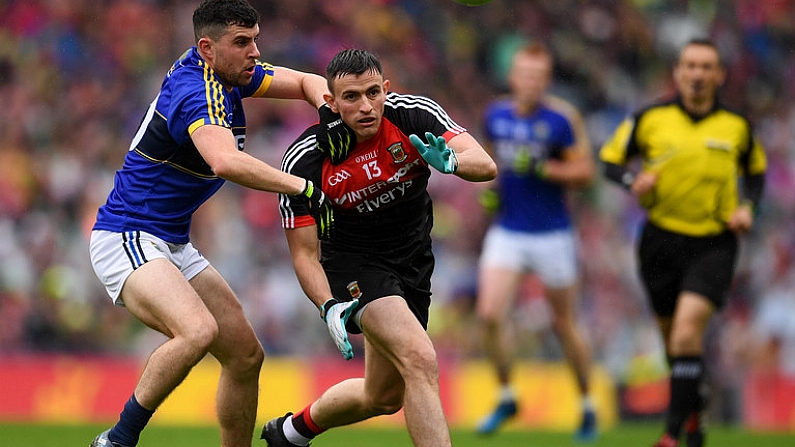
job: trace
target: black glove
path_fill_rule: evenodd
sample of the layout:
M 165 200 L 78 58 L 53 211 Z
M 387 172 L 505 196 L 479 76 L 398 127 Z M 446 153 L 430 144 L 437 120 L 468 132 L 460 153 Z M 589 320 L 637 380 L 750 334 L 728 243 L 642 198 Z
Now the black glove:
M 340 114 L 334 113 L 328 104 L 325 104 L 318 109 L 320 124 L 316 136 L 316 140 L 317 148 L 322 152 L 327 154 L 332 164 L 338 164 L 345 160 L 350 152 L 355 147 L 356 141 L 356 137 L 353 131 L 341 118 Z
M 313 182 L 307 179 L 304 190 L 298 195 L 308 199 L 310 215 L 315 219 L 317 227 L 318 238 L 324 240 L 329 240 L 334 224 L 334 216 L 331 202 L 321 189 L 314 186 Z

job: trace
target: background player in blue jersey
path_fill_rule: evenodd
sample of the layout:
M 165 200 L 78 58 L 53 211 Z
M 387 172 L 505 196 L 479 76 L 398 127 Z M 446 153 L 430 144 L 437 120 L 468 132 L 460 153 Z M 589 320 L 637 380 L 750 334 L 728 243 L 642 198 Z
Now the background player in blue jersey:
M 293 143 L 283 158 L 282 169 L 320 184 L 333 204 L 334 226 L 329 238 L 322 241 L 320 254 L 315 223 L 304 203 L 282 194 L 280 208 L 296 274 L 307 296 L 320 310 L 340 351 L 348 359 L 354 355 L 341 321 L 351 333 L 364 333 L 364 377 L 345 380 L 329 388 L 322 396 L 301 411 L 270 420 L 261 433 L 271 447 L 305 446 L 317 435 L 330 428 L 355 423 L 375 416 L 394 413 L 403 408 L 408 431 L 415 446 L 440 447 L 452 445 L 439 394 L 438 364 L 433 344 L 426 332 L 431 294 L 431 277 L 434 263 L 430 234 L 433 223 L 432 203 L 427 187 L 432 168 L 473 182 L 494 179 L 497 167 L 478 142 L 465 129 L 455 123 L 437 103 L 425 97 L 389 92 L 390 81 L 384 79 L 380 62 L 372 53 L 356 49 L 339 52 L 326 67 L 331 95 L 325 99 L 354 133 L 357 141 L 352 151 L 322 152 L 316 148 L 317 125 L 309 129 Z
M 508 78 L 512 95 L 488 106 L 485 118 L 487 145 L 499 168 L 498 183 L 483 194 L 484 205 L 496 215 L 485 238 L 480 263 L 477 315 L 483 327 L 485 350 L 496 371 L 501 390 L 498 407 L 477 426 L 481 434 L 493 433 L 505 421 L 517 413 L 517 398 L 510 382 L 513 359 L 512 345 L 507 328 L 509 311 L 515 299 L 525 272 L 531 271 L 539 276 L 553 315 L 552 327 L 561 342 L 565 356 L 574 370 L 583 399 L 583 419 L 577 436 L 585 441 L 595 436 L 595 416 L 589 392 L 590 351 L 576 327 L 575 311 L 578 288 L 578 275 L 575 236 L 565 201 L 566 188 L 587 186 L 593 179 L 595 168 L 590 148 L 579 113 L 570 104 L 544 94 L 551 82 L 553 62 L 550 52 L 541 43 L 533 43 L 521 49 L 513 56 Z
M 92 447 L 134 447 L 153 412 L 208 352 L 222 364 L 217 396 L 217 409 L 223 447 L 250 447 L 257 409 L 259 372 L 265 354 L 237 298 L 226 282 L 190 242 L 189 235 L 192 213 L 228 180 L 255 189 L 300 196 L 319 212 L 324 197 L 320 190 L 302 178 L 285 173 L 243 152 L 246 124 L 242 103 L 243 97 L 267 97 L 304 100 L 319 108 L 327 91 L 325 78 L 259 62 L 260 53 L 256 43 L 259 33 L 259 13 L 244 0 L 205 0 L 194 12 L 193 20 L 196 43 L 174 63 L 136 133 L 106 203 L 99 210 L 90 241 L 90 258 L 95 271 L 116 305 L 125 306 L 129 312 L 149 327 L 166 335 L 169 339 L 151 354 L 133 393 L 113 428 L 95 437 Z

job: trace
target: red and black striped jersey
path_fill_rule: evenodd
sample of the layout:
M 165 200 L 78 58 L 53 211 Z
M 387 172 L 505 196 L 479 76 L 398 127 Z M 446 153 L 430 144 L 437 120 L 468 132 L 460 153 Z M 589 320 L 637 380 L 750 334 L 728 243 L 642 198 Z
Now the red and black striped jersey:
M 316 149 L 315 140 L 317 125 L 309 128 L 289 147 L 282 161 L 282 171 L 313 180 L 333 202 L 335 215 L 335 228 L 331 240 L 323 242 L 323 253 L 333 250 L 348 252 L 378 253 L 383 255 L 408 256 L 418 248 L 429 248 L 432 223 L 432 203 L 426 188 L 431 171 L 409 139 L 410 134 L 423 135 L 428 131 L 447 140 L 467 130 L 454 122 L 437 103 L 425 97 L 391 93 L 387 97 L 382 121 L 375 137 L 365 142 L 360 142 L 343 162 L 333 166 L 325 154 Z M 296 228 L 315 224 L 304 201 L 281 194 L 280 209 L 284 228 Z

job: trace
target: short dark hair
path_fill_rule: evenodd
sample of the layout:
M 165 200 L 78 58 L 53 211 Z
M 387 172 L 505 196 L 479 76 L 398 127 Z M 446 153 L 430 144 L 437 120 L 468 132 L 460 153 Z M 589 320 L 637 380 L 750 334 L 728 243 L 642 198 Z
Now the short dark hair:
M 203 0 L 194 12 L 193 17 L 194 34 L 196 42 L 203 37 L 208 37 L 215 41 L 219 40 L 227 30 L 228 27 L 236 25 L 246 28 L 252 28 L 259 23 L 260 17 L 258 11 L 249 4 L 247 0 Z
M 359 75 L 369 72 L 383 74 L 382 66 L 379 59 L 376 55 L 365 50 L 357 49 L 347 49 L 337 53 L 328 64 L 326 68 L 326 75 L 329 90 L 333 92 L 332 85 L 333 80 L 350 74 Z
M 687 43 L 680 49 L 680 58 L 683 50 L 690 46 L 705 46 L 710 48 L 714 50 L 718 57 L 718 64 L 722 66 L 723 64 L 723 59 L 720 50 L 717 45 L 712 39 L 705 37 L 696 37 L 687 41 Z

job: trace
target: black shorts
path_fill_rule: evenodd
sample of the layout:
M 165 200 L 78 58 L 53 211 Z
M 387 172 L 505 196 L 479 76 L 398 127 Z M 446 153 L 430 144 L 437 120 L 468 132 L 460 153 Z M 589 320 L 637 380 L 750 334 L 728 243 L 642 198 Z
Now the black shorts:
M 425 329 L 427 329 L 431 292 L 431 277 L 434 265 L 434 260 L 432 251 L 428 250 L 418 256 L 414 256 L 412 261 L 404 264 L 399 264 L 379 256 L 348 253 L 335 254 L 329 258 L 323 259 L 322 263 L 335 298 L 341 301 L 349 301 L 355 298 L 359 298 L 359 308 L 379 298 L 395 295 L 405 299 L 410 309 Z M 361 329 L 350 319 L 347 326 L 348 332 L 356 334 L 361 333 Z
M 655 313 L 659 316 L 673 316 L 679 294 L 684 290 L 706 296 L 719 310 L 724 306 L 733 280 L 738 253 L 738 241 L 736 235 L 729 230 L 715 236 L 699 237 L 688 236 L 666 231 L 647 222 L 643 229 L 638 246 L 638 254 L 640 275 Z

